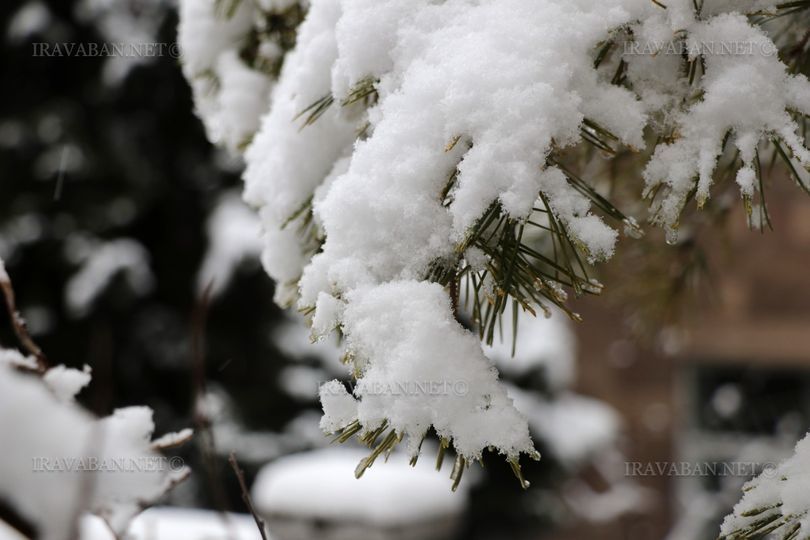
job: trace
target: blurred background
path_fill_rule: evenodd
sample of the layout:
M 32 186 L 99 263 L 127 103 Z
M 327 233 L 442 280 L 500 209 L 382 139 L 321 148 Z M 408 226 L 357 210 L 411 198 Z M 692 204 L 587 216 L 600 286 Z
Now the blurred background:
M 0 102 L 0 253 L 13 279 L 21 309 L 31 331 L 53 362 L 93 368 L 94 382 L 79 395 L 83 405 L 102 416 L 121 406 L 144 404 L 155 410 L 156 433 L 195 427 L 195 439 L 178 451 L 195 474 L 170 494 L 164 506 L 245 513 L 238 483 L 226 460 L 233 451 L 244 469 L 260 514 L 269 519 L 271 538 L 490 539 L 709 539 L 739 496 L 742 483 L 757 471 L 789 455 L 810 424 L 810 283 L 810 213 L 798 190 L 780 177 L 769 183 L 769 202 L 776 233 L 749 232 L 738 201 L 722 199 L 677 246 L 667 246 L 655 232 L 642 241 L 626 240 L 618 258 L 602 269 L 603 297 L 574 302 L 585 322 L 574 325 L 557 312 L 550 320 L 523 320 L 514 359 L 509 342 L 489 350 L 520 409 L 527 415 L 543 461 L 524 465 L 532 487 L 524 493 L 501 458 L 493 456 L 466 478 L 458 494 L 450 493 L 449 464 L 434 472 L 435 450 L 426 447 L 416 471 L 395 456 L 357 481 L 352 477 L 358 449 L 337 449 L 319 430 L 318 384 L 344 375 L 337 343 L 310 344 L 307 330 L 295 314 L 281 312 L 273 303 L 273 284 L 261 269 L 258 221 L 239 198 L 241 162 L 207 143 L 175 56 L 176 6 L 172 0 L 12 0 L 1 5 L 3 35 Z M 41 44 L 162 44 L 144 55 L 60 53 Z M 0 317 L 0 344 L 15 344 L 5 312 Z M 211 516 L 187 513 L 199 524 Z

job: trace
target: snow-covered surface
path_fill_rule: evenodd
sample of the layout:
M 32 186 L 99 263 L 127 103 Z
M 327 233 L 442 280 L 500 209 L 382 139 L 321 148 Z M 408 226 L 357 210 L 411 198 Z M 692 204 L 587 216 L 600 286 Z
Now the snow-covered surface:
M 73 403 L 72 394 L 88 382 L 89 374 L 61 367 L 54 368 L 47 373 L 45 383 L 32 375 L 19 373 L 8 363 L 0 362 L 0 431 L 3 435 L 3 458 L 0 462 L 0 497 L 22 516 L 36 525 L 43 540 L 58 540 L 72 537 L 73 523 L 79 513 L 86 511 L 100 515 L 115 531 L 122 532 L 131 518 L 189 473 L 180 463 L 174 467 L 151 449 L 150 442 L 154 427 L 151 410 L 145 407 L 130 407 L 116 410 L 110 417 L 97 419 Z
M 253 517 L 247 514 L 221 513 L 213 511 L 168 507 L 156 507 L 148 509 L 133 520 L 126 532 L 126 540 L 260 540 L 261 536 Z M 104 523 L 96 516 L 84 516 L 81 521 L 80 540 L 116 540 Z
M 458 247 L 485 210 L 495 203 L 512 219 L 530 218 L 539 193 L 592 262 L 611 257 L 618 234 L 590 211 L 590 203 L 547 158 L 554 150 L 579 144 L 584 119 L 593 121 L 631 148 L 645 149 L 645 128 L 658 143 L 644 174 L 648 191 L 662 185 L 654 205 L 656 220 L 667 228 L 672 242 L 687 195 L 696 188 L 699 202 L 705 200 L 726 132 L 745 163 L 737 178 L 743 195 L 753 195 L 752 164 L 757 141 L 770 134 L 781 138 L 802 165 L 810 166 L 810 153 L 801 146 L 790 110 L 810 114 L 810 84 L 804 77 L 791 75 L 773 52 L 771 38 L 739 14 L 772 6 L 774 1 L 708 2 L 699 17 L 691 0 L 669 0 L 665 9 L 650 0 L 452 0 L 312 0 L 292 51 L 286 57 L 257 132 L 246 151 L 245 198 L 259 209 L 264 233 L 263 265 L 277 283 L 276 302 L 315 310 L 311 322 L 318 337 L 339 328 L 345 337 L 348 369 L 359 378 L 353 397 L 332 384 L 326 396 L 324 427 L 336 430 L 354 417 L 368 430 L 385 420 L 407 438 L 411 453 L 431 424 L 467 458 L 475 460 L 488 445 L 511 457 L 532 452 L 526 419 L 515 409 L 476 339 L 456 322 L 446 291 L 426 279 L 432 265 L 460 265 Z M 262 7 L 246 2 L 227 21 L 213 12 L 213 0 L 182 1 L 180 37 L 199 112 L 213 140 L 233 148 L 236 141 L 221 137 L 227 122 L 245 119 L 243 132 L 254 130 L 253 117 L 226 105 L 201 74 L 228 77 L 218 64 L 254 31 L 251 21 Z M 679 41 L 702 52 L 707 73 L 690 86 L 678 54 L 636 54 L 626 47 Z M 467 383 L 467 392 L 453 397 L 370 391 L 379 388 L 401 387 L 422 382 Z M 593 66 L 597 48 L 611 38 L 623 50 L 598 69 Z M 751 54 L 728 54 L 705 47 L 707 40 L 748 44 Z M 334 100 L 310 126 L 298 114 L 329 97 Z M 375 100 L 344 104 L 354 90 L 373 85 Z M 625 85 L 612 83 L 620 57 L 628 64 Z M 250 92 L 253 83 L 234 73 L 232 82 Z M 458 172 L 446 202 L 442 197 L 452 172 Z M 259 92 L 249 106 L 262 109 Z
M 352 472 L 361 459 L 368 455 L 368 451 L 343 448 L 330 448 L 283 457 L 264 467 L 257 477 L 251 491 L 258 513 L 267 516 L 280 516 L 334 522 L 353 521 L 385 526 L 405 525 L 459 514 L 466 504 L 467 496 L 463 484 L 457 493 L 448 488 L 446 474 L 435 471 L 430 460 L 421 460 L 414 469 L 409 466 L 407 456 L 401 453 L 394 453 L 385 465 L 380 464 L 367 470 L 362 480 L 357 480 Z

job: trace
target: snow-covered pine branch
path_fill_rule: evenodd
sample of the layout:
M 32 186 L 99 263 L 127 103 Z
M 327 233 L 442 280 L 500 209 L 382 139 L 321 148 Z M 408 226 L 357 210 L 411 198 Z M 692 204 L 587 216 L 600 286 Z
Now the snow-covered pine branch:
M 747 483 L 743 488 L 743 498 L 734 508 L 733 513 L 726 517 L 721 528 L 720 540 L 756 540 L 770 537 L 770 535 L 788 540 L 807 538 L 810 533 L 810 500 L 807 495 L 808 475 L 810 475 L 810 436 L 807 436 L 796 445 L 795 455 L 775 467 L 766 468 L 760 475 Z
M 346 438 L 355 434 L 374 447 L 372 458 L 404 439 L 414 458 L 430 427 L 459 454 L 461 470 L 489 447 L 516 464 L 520 454 L 535 455 L 525 419 L 514 408 L 478 340 L 491 341 L 500 318 L 553 303 L 564 307 L 567 292 L 597 294 L 602 286 L 588 276 L 587 264 L 611 258 L 618 238 L 615 222 L 634 235 L 639 227 L 583 179 L 569 153 L 585 146 L 600 152 L 579 153 L 580 161 L 613 155 L 620 146 L 638 152 L 654 221 L 675 241 L 683 208 L 694 199 L 700 207 L 709 199 L 721 157 L 729 161 L 750 216 L 756 209 L 767 223 L 761 179 L 761 153 L 769 143 L 803 189 L 809 189 L 810 156 L 802 130 L 810 109 L 810 82 L 796 70 L 808 57 L 801 45 L 808 19 L 808 2 L 779 3 L 767 0 L 498 0 L 310 0 L 232 0 L 226 14 L 217 0 L 182 0 L 180 34 L 185 73 L 194 88 L 197 108 L 213 141 L 237 150 L 245 147 L 245 199 L 259 210 L 264 227 L 264 266 L 277 283 L 276 302 L 310 313 L 314 338 L 339 330 L 345 337 L 345 361 L 359 382 L 351 394 L 338 382 L 323 387 L 324 428 Z M 465 395 L 404 395 L 372 390 L 421 382 L 468 384 Z M 285 20 L 291 32 L 303 12 L 294 47 L 266 29 L 270 20 Z M 466 298 L 478 336 L 459 324 L 459 300 Z M 257 67 L 257 58 L 268 58 L 278 71 Z

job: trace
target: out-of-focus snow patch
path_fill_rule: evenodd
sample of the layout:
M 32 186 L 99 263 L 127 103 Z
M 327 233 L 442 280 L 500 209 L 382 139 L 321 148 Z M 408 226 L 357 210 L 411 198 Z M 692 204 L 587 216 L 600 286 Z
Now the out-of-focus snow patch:
M 570 508 L 574 509 L 576 514 L 592 523 L 606 523 L 612 521 L 621 516 L 633 512 L 644 512 L 650 507 L 651 497 L 651 491 L 629 482 L 612 484 L 608 491 L 599 493 L 581 484 L 567 492 L 565 498 Z
M 260 236 L 260 224 L 258 216 L 234 192 L 222 196 L 208 219 L 207 226 L 209 245 L 197 278 L 197 288 L 200 293 L 210 284 L 212 297 L 219 295 L 229 284 L 238 265 L 246 259 L 258 259 L 263 248 L 263 243 Z
M 46 220 L 40 214 L 32 213 L 26 213 L 14 217 L 5 222 L 2 228 L 0 228 L 0 258 L 4 259 L 8 261 L 12 258 L 18 249 L 41 239 L 45 231 L 46 225 Z
M 324 370 L 334 376 L 341 376 L 345 374 L 345 367 L 339 362 L 343 353 L 335 335 L 328 336 L 316 341 L 312 340 L 310 333 L 300 316 L 291 316 L 290 319 L 276 326 L 273 332 L 273 343 L 289 358 L 295 360 L 303 360 L 307 358 L 315 358 Z M 317 392 L 317 387 L 312 390 Z
M 0 462 L 0 498 L 22 517 L 35 525 L 42 540 L 64 540 L 72 537 L 73 522 L 80 512 L 91 512 L 100 516 L 119 534 L 134 516 L 187 475 L 189 471 L 181 465 L 173 467 L 149 446 L 154 427 L 151 410 L 145 407 L 130 407 L 116 410 L 110 417 L 98 419 L 76 405 L 68 398 L 61 401 L 48 386 L 55 388 L 62 398 L 85 382 L 79 371 L 55 368 L 50 385 L 31 375 L 19 373 L 6 363 L 0 363 L 0 431 L 3 437 L 3 458 Z
M 517 409 L 527 417 L 532 434 L 542 439 L 560 461 L 571 466 L 580 465 L 598 452 L 614 444 L 618 435 L 621 423 L 618 413 L 604 402 L 569 392 L 562 393 L 552 400 L 546 400 L 530 392 L 508 385 L 508 393 L 513 400 Z
M 574 515 L 593 523 L 607 523 L 627 514 L 642 514 L 648 512 L 656 503 L 657 493 L 640 485 L 625 474 L 627 461 L 625 456 L 614 448 L 605 448 L 590 463 L 591 478 L 599 478 L 602 485 L 596 488 L 584 478 L 579 477 L 570 479 L 563 488 L 563 499 Z
M 152 447 L 156 449 L 162 449 L 174 447 L 182 444 L 188 441 L 193 435 L 193 430 L 189 428 L 186 428 L 177 432 L 168 433 L 152 441 Z
M 511 317 L 504 317 L 500 340 L 496 339 L 492 346 L 485 346 L 485 354 L 496 363 L 501 373 L 511 376 L 523 376 L 534 370 L 542 370 L 551 389 L 557 390 L 567 387 L 573 383 L 576 373 L 575 365 L 576 351 L 575 337 L 564 314 L 558 310 L 554 310 L 551 317 L 534 316 L 527 312 L 521 311 L 518 317 L 518 329 L 514 356 L 512 356 L 513 326 Z
M 278 381 L 281 386 L 289 396 L 297 400 L 305 402 L 316 400 L 320 384 L 329 379 L 329 375 L 321 369 L 304 366 L 290 366 L 283 369 L 279 375 Z
M 0 364 L 4 364 L 10 367 L 17 368 L 21 368 L 31 370 L 36 370 L 38 366 L 36 358 L 32 356 L 25 356 L 16 350 L 0 348 Z M 2 269 L 2 261 L 0 261 L 0 269 Z
M 216 452 L 225 459 L 232 451 L 237 454 L 241 463 L 264 464 L 283 455 L 329 444 L 319 427 L 320 415 L 314 411 L 305 411 L 292 420 L 279 432 L 254 431 L 246 428 L 236 413 L 231 399 L 225 391 L 211 384 L 206 393 L 197 403 L 197 411 L 209 421 L 214 439 L 217 441 Z
M 147 510 L 138 516 L 132 523 L 126 533 L 126 540 L 260 540 L 261 536 L 252 516 L 245 514 L 224 513 L 202 510 L 166 507 L 156 507 Z M 102 520 L 94 516 L 88 515 L 81 519 L 80 540 L 117 540 Z
M 326 527 L 353 524 L 372 528 L 419 527 L 420 523 L 440 524 L 446 520 L 452 521 L 460 515 L 466 504 L 468 483 L 462 483 L 455 494 L 448 488 L 446 475 L 435 471 L 430 460 L 422 460 L 413 468 L 409 466 L 407 456 L 402 453 L 393 453 L 388 462 L 368 469 L 360 481 L 355 478 L 353 472 L 359 461 L 368 455 L 368 451 L 344 448 L 330 448 L 284 457 L 262 468 L 252 488 L 253 499 L 258 512 L 268 518 L 270 530 L 274 531 L 273 524 L 278 522 L 280 531 L 289 531 L 289 522 L 297 520 L 301 522 L 326 522 Z M 277 537 L 291 538 L 288 532 Z
M 8 24 L 6 32 L 6 38 L 9 43 L 16 44 L 20 43 L 30 36 L 40 32 L 46 28 L 52 19 L 51 13 L 45 4 L 38 0 L 30 0 L 16 11 Z
M 175 3 L 175 0 L 82 0 L 76 3 L 75 12 L 78 19 L 88 24 L 94 25 L 107 44 L 123 47 L 124 54 L 112 54 L 105 61 L 103 77 L 105 83 L 112 86 L 120 84 L 134 67 L 151 63 L 161 56 L 178 57 L 178 51 L 174 44 L 158 42 L 158 31 L 163 20 Z
M 132 239 L 121 238 L 103 243 L 76 241 L 67 245 L 76 249 L 77 253 L 68 253 L 68 257 L 75 257 L 82 261 L 79 271 L 70 278 L 65 289 L 65 302 L 72 316 L 79 317 L 86 315 L 94 303 L 112 281 L 117 274 L 123 275 L 133 292 L 138 295 L 144 295 L 153 288 L 154 278 L 149 266 L 149 255 L 146 249 L 138 242 Z

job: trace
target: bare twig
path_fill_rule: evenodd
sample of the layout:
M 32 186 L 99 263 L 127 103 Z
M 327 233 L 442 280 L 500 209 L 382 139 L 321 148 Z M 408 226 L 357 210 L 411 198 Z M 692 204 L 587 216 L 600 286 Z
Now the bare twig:
M 240 487 L 242 498 L 248 510 L 253 517 L 263 540 L 267 540 L 265 525 L 264 521 L 257 514 L 254 507 L 246 485 L 243 471 L 240 469 L 234 453 L 231 452 L 228 460 L 238 480 Z
M 37 372 L 44 373 L 48 367 L 48 362 L 45 355 L 38 345 L 34 342 L 29 333 L 27 327 L 26 322 L 17 310 L 14 290 L 10 277 L 6 271 L 4 262 L 0 258 L 0 290 L 2 290 L 10 320 L 14 331 L 20 342 L 26 351 L 36 359 L 37 363 Z
M 211 292 L 213 285 L 213 280 L 204 290 L 199 298 L 192 314 L 191 347 L 193 401 L 191 405 L 195 430 L 198 435 L 201 456 L 205 470 L 205 477 L 215 506 L 220 512 L 225 523 L 228 524 L 228 503 L 223 489 L 216 458 L 217 454 L 216 442 L 209 418 L 203 404 L 206 393 L 206 360 L 205 337 Z

